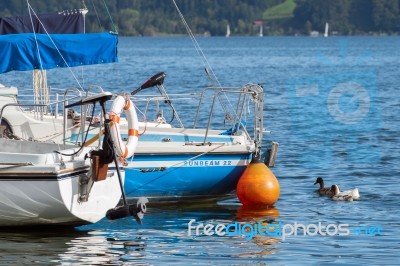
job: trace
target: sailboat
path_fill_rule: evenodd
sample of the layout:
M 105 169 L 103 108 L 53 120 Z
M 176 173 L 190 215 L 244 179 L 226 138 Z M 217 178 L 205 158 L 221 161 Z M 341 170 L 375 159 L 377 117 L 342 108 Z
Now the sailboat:
M 260 24 L 259 37 L 263 37 L 263 24 Z
M 229 23 L 227 26 L 226 33 L 225 37 L 230 37 L 231 33 Z
M 17 101 L 18 88 L 1 86 L 0 91 L 0 170 L 0 227 L 11 226 L 60 225 L 81 225 L 96 222 L 106 217 L 114 219 L 133 214 L 137 216 L 137 208 L 133 207 L 131 212 L 129 205 L 117 206 L 124 194 L 123 186 L 124 172 L 118 168 L 112 147 L 109 143 L 109 134 L 104 134 L 103 141 L 99 141 L 99 146 L 84 150 L 81 145 L 62 142 L 53 142 L 32 139 L 37 133 L 44 134 L 51 132 L 49 125 L 45 118 L 35 115 L 46 112 L 55 105 L 62 104 L 65 116 L 57 119 L 53 126 L 60 128 L 67 125 L 68 101 L 77 101 L 82 110 L 94 109 L 96 104 L 102 105 L 113 96 L 106 92 L 82 95 L 77 90 L 67 89 L 64 93 L 64 100 L 51 103 L 26 103 Z M 114 34 L 106 33 L 82 34 L 75 32 L 81 30 L 80 18 L 85 14 L 85 10 L 47 14 L 42 20 L 31 17 L 21 17 L 1 18 L 8 23 L 0 23 L 0 43 L 2 60 L 0 64 L 0 72 L 34 70 L 34 75 L 40 74 L 45 77 L 43 70 L 57 67 L 67 67 L 105 62 L 115 62 L 117 58 L 116 48 L 117 38 Z M 52 34 L 61 30 L 75 33 Z M 24 110 L 28 107 L 34 107 L 35 112 Z M 83 122 L 81 130 L 85 130 Z M 46 25 L 46 19 L 51 22 Z M 89 42 L 90 48 L 85 48 Z M 71 91 L 77 94 L 71 96 Z M 103 130 L 99 126 L 96 130 Z M 121 215 L 121 210 L 126 212 Z M 13 133 L 18 132 L 18 136 Z
M 185 119 L 189 121 L 191 115 L 191 125 L 184 125 L 164 85 L 164 81 L 167 76 L 165 72 L 156 73 L 130 93 L 123 94 L 123 101 L 118 94 L 111 97 L 112 107 L 108 113 L 113 115 L 113 125 L 119 126 L 113 137 L 116 148 L 119 152 L 118 159 L 125 173 L 124 190 L 128 202 L 135 202 L 142 197 L 146 197 L 152 202 L 165 202 L 210 201 L 235 197 L 234 192 L 239 179 L 253 158 L 262 158 L 266 151 L 263 147 L 263 135 L 266 131 L 263 125 L 264 110 L 263 97 L 263 88 L 259 84 L 249 83 L 235 87 L 225 87 L 216 82 L 212 72 L 208 66 L 205 72 L 213 83 L 205 88 L 187 103 L 192 113 L 185 113 Z M 76 110 L 72 108 L 65 109 L 60 116 L 57 111 L 49 112 L 44 109 L 37 109 L 32 112 L 19 108 L 5 108 L 8 104 L 18 102 L 18 91 L 0 95 L 0 108 L 4 109 L 1 116 L 10 138 L 20 138 L 64 144 L 83 144 L 85 151 L 98 146 L 103 136 L 103 132 L 95 128 L 90 128 L 91 123 L 87 120 L 94 117 L 89 108 Z M 141 100 L 147 101 L 144 109 L 140 110 L 147 118 L 136 122 L 129 110 L 138 109 L 135 103 Z M 89 95 L 95 90 L 103 91 L 100 86 L 93 86 L 84 90 L 60 92 L 65 97 L 73 92 L 77 92 L 79 98 Z M 92 41 L 101 50 L 115 53 L 115 49 L 96 41 Z M 141 92 L 155 90 L 159 94 L 151 97 L 143 96 Z M 105 37 L 115 40 L 116 36 L 108 33 Z M 65 117 L 67 122 L 63 123 L 61 117 Z M 115 105 L 121 108 L 115 112 Z M 104 62 L 114 61 L 104 58 Z M 206 117 L 206 121 L 201 121 L 202 117 Z M 227 30 L 230 35 L 229 24 Z M 131 147 L 135 148 L 133 153 Z
M 326 22 L 325 26 L 324 37 L 328 37 L 329 31 L 329 24 Z

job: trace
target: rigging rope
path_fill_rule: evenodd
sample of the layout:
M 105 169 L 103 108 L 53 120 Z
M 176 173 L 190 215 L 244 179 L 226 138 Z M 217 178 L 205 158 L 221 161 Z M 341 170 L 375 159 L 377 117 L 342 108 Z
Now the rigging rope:
M 31 7 L 28 0 L 27 0 L 28 10 L 31 22 L 32 28 L 33 33 L 34 33 L 35 40 L 40 66 L 40 70 L 35 70 L 33 73 L 33 82 L 34 98 L 34 102 L 37 104 L 48 104 L 49 98 L 48 92 L 47 81 L 46 71 L 44 69 L 43 71 L 42 63 L 42 59 L 40 55 L 40 50 L 39 45 L 37 41 L 36 34 L 34 30 L 34 25 L 32 16 L 31 11 Z M 42 111 L 48 112 L 46 107 L 42 107 Z
M 197 52 L 201 59 L 207 73 L 211 73 L 212 77 L 216 82 L 218 85 L 218 87 L 221 87 L 221 85 L 219 81 L 211 67 L 202 50 L 196 39 L 189 26 L 180 10 L 175 1 L 176 0 L 172 0 L 175 7 L 188 33 L 189 37 L 190 37 Z
M 179 8 L 175 1 L 176 0 L 172 0 L 173 3 L 185 27 L 188 34 L 191 39 L 194 46 L 198 54 L 201 59 L 208 77 L 213 81 L 214 80 L 217 84 L 216 88 L 217 87 L 221 89 L 222 89 L 222 87 L 217 77 L 211 67 L 201 48 L 196 39 L 189 26 Z M 232 121 L 232 116 L 231 116 L 229 111 L 224 102 L 218 96 L 218 99 L 222 107 L 225 112 L 228 119 Z M 222 93 L 222 94 L 225 98 L 231 110 L 235 110 L 226 94 L 227 93 Z
M 37 104 L 44 104 L 48 105 L 49 103 L 50 98 L 48 85 L 47 83 L 47 79 L 46 70 L 42 70 L 36 69 L 33 72 L 33 83 L 34 99 L 34 103 Z M 47 113 L 48 111 L 49 106 L 44 106 L 40 107 L 36 107 L 37 111 L 41 110 L 41 113 Z
M 91 1 L 92 5 L 96 15 L 97 21 L 98 19 L 99 26 L 101 29 L 101 31 L 104 31 L 103 27 L 100 20 L 98 13 L 93 1 Z
M 114 28 L 114 33 L 118 34 L 117 28 L 113 21 L 112 17 L 107 6 L 105 2 L 105 0 L 103 0 L 104 5 L 106 9 L 108 15 Z
M 73 77 L 76 81 L 79 87 L 83 90 L 83 87 L 72 70 L 73 69 L 69 66 L 64 57 L 61 53 L 59 49 L 52 38 L 51 37 L 47 30 L 44 26 L 42 22 L 39 18 L 35 11 L 34 11 L 32 7 L 29 3 L 29 0 L 27 0 L 27 3 L 30 17 L 32 25 L 32 29 L 34 29 L 33 25 L 33 21 L 31 12 L 31 10 L 43 28 L 46 34 L 49 38 L 52 43 L 60 56 L 71 73 Z M 43 70 L 42 61 L 40 56 L 40 52 L 37 40 L 35 31 L 33 31 L 37 47 L 38 54 L 40 63 L 40 69 Z

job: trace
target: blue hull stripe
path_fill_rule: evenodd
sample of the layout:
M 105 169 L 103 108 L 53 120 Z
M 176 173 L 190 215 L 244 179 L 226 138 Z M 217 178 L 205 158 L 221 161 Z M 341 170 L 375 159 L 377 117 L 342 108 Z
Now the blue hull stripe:
M 188 160 L 193 156 L 187 155 L 178 155 L 152 156 L 139 154 L 133 159 L 125 169 L 125 191 L 128 198 L 134 198 L 142 196 L 151 197 L 173 197 L 204 196 L 217 197 L 225 195 L 233 191 L 240 177 L 247 166 L 251 159 L 251 154 L 239 155 L 226 155 L 210 154 L 194 160 Z

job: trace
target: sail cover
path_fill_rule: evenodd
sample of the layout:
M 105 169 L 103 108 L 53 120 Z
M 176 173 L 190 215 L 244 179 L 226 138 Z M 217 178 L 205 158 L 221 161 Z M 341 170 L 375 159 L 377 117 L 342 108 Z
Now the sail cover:
M 20 34 L 0 35 L 0 73 L 12 71 L 24 71 L 38 69 L 49 69 L 56 68 L 108 63 L 113 63 L 118 61 L 117 50 L 117 45 L 118 39 L 117 35 L 110 33 L 69 34 L 43 34 L 24 33 Z
M 61 34 L 84 33 L 84 15 L 88 10 L 69 10 L 53 13 L 39 14 L 38 17 L 34 16 L 30 17 L 31 16 L 22 16 L 8 17 L 0 18 L 0 35 L 8 34 L 27 33 L 33 32 L 40 33 L 52 33 Z

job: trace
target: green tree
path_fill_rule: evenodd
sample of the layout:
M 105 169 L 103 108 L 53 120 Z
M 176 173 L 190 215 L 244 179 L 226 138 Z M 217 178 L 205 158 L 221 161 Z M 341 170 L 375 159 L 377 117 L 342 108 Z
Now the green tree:
M 226 24 L 229 24 L 234 35 L 243 35 L 256 34 L 257 30 L 253 25 L 254 21 L 263 19 L 263 14 L 268 14 L 268 18 L 279 17 L 279 19 L 269 19 L 265 22 L 269 29 L 263 33 L 268 34 L 286 34 L 299 33 L 308 34 L 310 30 L 324 31 L 324 24 L 328 21 L 331 30 L 344 34 L 371 32 L 384 32 L 398 34 L 400 29 L 400 0 L 261 0 L 175 0 L 184 15 L 193 33 L 198 34 L 208 32 L 212 35 L 225 36 Z M 186 31 L 171 1 L 147 0 L 70 0 L 66 1 L 52 0 L 29 0 L 30 4 L 37 13 L 41 13 L 86 7 L 90 10 L 86 17 L 86 32 L 118 30 L 121 35 L 185 34 Z M 17 15 L 28 15 L 27 0 L 0 1 L 0 15 L 4 16 Z M 274 14 L 280 12 L 293 14 Z M 297 7 L 289 9 L 295 5 Z M 281 10 L 291 10 L 286 12 Z
M 380 31 L 386 31 L 391 32 L 400 30 L 399 29 L 400 17 L 399 13 L 400 5 L 400 0 L 373 0 L 373 20 L 375 28 Z
M 139 13 L 138 11 L 134 9 L 127 8 L 125 9 L 120 9 L 118 13 L 118 17 L 121 19 L 118 21 L 119 29 L 118 27 L 118 32 L 122 35 L 137 35 L 137 32 L 135 26 L 139 18 Z

